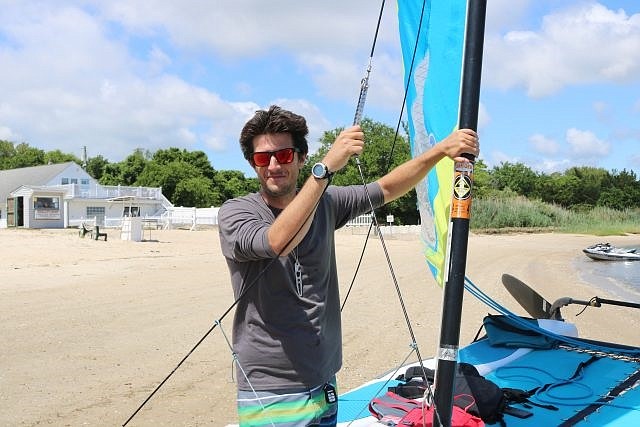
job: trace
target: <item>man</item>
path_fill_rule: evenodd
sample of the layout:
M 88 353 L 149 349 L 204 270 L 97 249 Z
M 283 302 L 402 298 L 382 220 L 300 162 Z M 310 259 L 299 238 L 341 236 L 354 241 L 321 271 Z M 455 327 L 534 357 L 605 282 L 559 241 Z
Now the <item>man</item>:
M 365 146 L 363 132 L 357 125 L 341 132 L 321 162 L 313 166 L 312 175 L 298 191 L 296 183 L 308 153 L 307 137 L 308 129 L 304 118 L 277 106 L 271 106 L 268 111 L 260 110 L 245 125 L 239 138 L 244 156 L 256 171 L 261 187 L 259 192 L 227 201 L 220 209 L 218 218 L 221 246 L 229 268 L 235 297 L 238 301 L 233 326 L 233 348 L 238 357 L 238 410 L 240 426 L 328 426 L 336 424 L 337 406 L 335 376 L 342 363 L 340 308 L 333 232 L 351 219 L 380 206 L 398 198 L 413 188 L 439 160 L 447 156 L 463 162 L 462 153 L 478 154 L 478 136 L 471 130 L 456 131 L 428 151 L 398 167 L 374 183 L 344 187 L 329 186 L 332 174 L 342 169 L 353 156 L 361 154 Z

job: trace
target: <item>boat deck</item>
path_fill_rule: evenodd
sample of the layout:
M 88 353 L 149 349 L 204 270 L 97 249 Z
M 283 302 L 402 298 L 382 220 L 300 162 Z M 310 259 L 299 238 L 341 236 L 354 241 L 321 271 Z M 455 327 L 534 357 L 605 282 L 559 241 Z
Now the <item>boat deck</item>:
M 484 367 L 486 377 L 500 386 L 528 390 L 547 385 L 545 390 L 530 397 L 531 402 L 558 407 L 557 411 L 535 406 L 511 405 L 533 413 L 530 417 L 523 419 L 505 415 L 507 426 L 546 426 L 565 425 L 620 426 L 640 425 L 640 359 L 609 353 L 595 353 L 596 358 L 570 380 L 582 362 L 588 362 L 595 354 L 568 346 L 549 350 L 513 349 L 490 346 L 487 340 L 482 340 L 460 350 L 460 360 Z M 373 397 L 386 393 L 388 387 L 398 383 L 394 380 L 385 385 L 386 376 L 340 396 L 338 420 L 339 425 L 370 426 L 378 425 L 368 410 L 368 403 Z M 432 360 L 426 366 L 433 365 Z

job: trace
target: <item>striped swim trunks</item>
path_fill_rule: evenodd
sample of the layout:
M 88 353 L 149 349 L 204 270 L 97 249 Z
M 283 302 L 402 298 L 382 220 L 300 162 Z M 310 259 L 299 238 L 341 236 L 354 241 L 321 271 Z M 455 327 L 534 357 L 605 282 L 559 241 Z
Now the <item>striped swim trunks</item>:
M 265 391 L 238 391 L 238 406 L 239 426 L 244 427 L 272 426 L 279 427 L 335 426 L 337 421 L 337 400 L 333 403 L 328 403 L 326 396 L 326 387 L 333 388 L 336 397 L 335 387 L 336 383 L 335 378 L 328 383 L 303 391 L 298 390 L 292 391 L 283 390 Z

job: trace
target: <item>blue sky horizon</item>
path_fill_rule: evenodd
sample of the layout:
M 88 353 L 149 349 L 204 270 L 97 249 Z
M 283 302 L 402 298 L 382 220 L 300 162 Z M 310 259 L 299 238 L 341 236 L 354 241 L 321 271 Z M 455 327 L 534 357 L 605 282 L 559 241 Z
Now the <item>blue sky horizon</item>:
M 85 145 L 90 158 L 100 154 L 112 162 L 121 161 L 138 147 L 152 152 L 169 146 L 204 151 L 215 169 L 233 169 L 256 176 L 243 158 L 237 142 L 241 126 L 257 110 L 276 103 L 308 118 L 310 149 L 315 150 L 322 132 L 351 125 L 381 3 L 367 0 L 313 2 L 222 0 L 215 2 L 151 0 L 130 1 L 62 0 L 57 2 L 0 0 L 0 94 L 0 139 L 25 143 L 47 151 L 57 149 L 80 156 Z M 639 172 L 640 154 L 640 4 L 630 0 L 488 0 L 478 131 L 482 142 L 480 157 L 490 168 L 503 162 L 520 162 L 540 172 L 550 173 L 574 166 L 590 166 Z M 364 116 L 396 128 L 402 102 L 403 88 L 396 2 L 387 1 L 372 67 L 370 86 Z

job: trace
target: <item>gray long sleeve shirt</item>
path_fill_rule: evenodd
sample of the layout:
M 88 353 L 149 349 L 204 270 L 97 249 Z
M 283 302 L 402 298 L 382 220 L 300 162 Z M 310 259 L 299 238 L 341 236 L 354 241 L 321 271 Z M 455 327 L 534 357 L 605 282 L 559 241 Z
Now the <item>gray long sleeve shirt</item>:
M 271 390 L 313 387 L 329 381 L 342 366 L 342 346 L 339 293 L 333 233 L 350 219 L 370 211 L 370 205 L 363 186 L 329 186 L 320 201 L 311 226 L 304 239 L 287 257 L 277 257 L 268 243 L 267 230 L 281 211 L 267 205 L 258 192 L 224 202 L 218 214 L 221 247 L 229 268 L 235 298 L 240 300 L 237 305 L 233 325 L 233 348 L 253 388 L 257 390 Z M 375 209 L 383 204 L 382 190 L 376 182 L 366 186 Z M 302 288 L 295 282 L 295 257 L 301 267 Z M 238 389 L 251 390 L 241 372 L 238 372 Z

